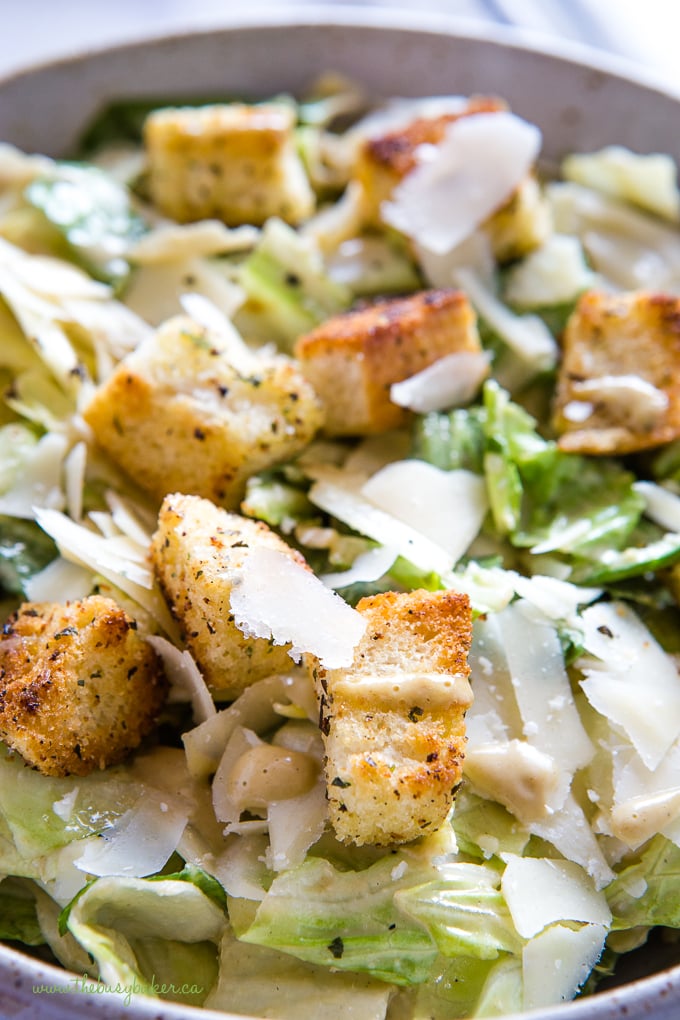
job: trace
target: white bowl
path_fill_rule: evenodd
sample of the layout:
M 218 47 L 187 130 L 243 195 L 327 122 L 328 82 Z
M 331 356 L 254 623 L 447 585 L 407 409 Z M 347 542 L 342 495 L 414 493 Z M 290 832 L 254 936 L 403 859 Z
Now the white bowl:
M 379 10 L 351 9 L 306 10 L 302 14 L 253 17 L 218 29 L 118 46 L 27 69 L 0 82 L 0 138 L 29 151 L 66 155 L 83 127 L 104 104 L 117 98 L 235 95 L 267 96 L 285 90 L 299 93 L 318 74 L 331 68 L 357 79 L 375 96 L 492 93 L 505 97 L 516 112 L 540 126 L 544 133 L 544 156 L 552 162 L 569 152 L 618 143 L 642 152 L 665 151 L 680 161 L 680 98 L 623 68 L 620 63 L 569 49 L 557 55 L 520 42 L 516 36 L 498 31 L 475 35 L 446 19 Z M 191 1020 L 225 1020 L 229 1015 L 137 997 L 127 1006 L 118 995 L 56 991 L 74 987 L 68 974 L 0 944 L 0 1008 L 3 1017 L 24 1017 L 31 1020 Z M 532 1020 L 672 1020 L 680 1017 L 680 964 L 653 974 L 660 963 L 651 947 L 638 961 L 622 959 L 617 977 L 625 982 L 634 971 L 648 975 L 576 1002 L 530 1013 Z M 35 991 L 49 985 L 53 992 Z

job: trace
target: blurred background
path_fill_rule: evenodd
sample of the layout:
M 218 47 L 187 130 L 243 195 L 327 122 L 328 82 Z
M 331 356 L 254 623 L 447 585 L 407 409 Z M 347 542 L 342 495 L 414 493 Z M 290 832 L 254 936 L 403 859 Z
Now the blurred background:
M 0 75 L 37 60 L 43 60 L 111 42 L 125 41 L 165 31 L 220 25 L 235 17 L 241 20 L 257 11 L 309 10 L 320 7 L 380 7 L 408 12 L 416 19 L 419 12 L 452 16 L 478 29 L 490 24 L 516 26 L 535 40 L 556 44 L 567 41 L 613 54 L 645 68 L 660 81 L 680 89 L 680 66 L 676 42 L 680 25 L 680 5 L 673 0 L 415 0 L 334 0 L 309 0 L 246 0 L 110 0 L 106 3 L 96 0 L 0 0 L 0 8 L 5 14 L 0 42 Z

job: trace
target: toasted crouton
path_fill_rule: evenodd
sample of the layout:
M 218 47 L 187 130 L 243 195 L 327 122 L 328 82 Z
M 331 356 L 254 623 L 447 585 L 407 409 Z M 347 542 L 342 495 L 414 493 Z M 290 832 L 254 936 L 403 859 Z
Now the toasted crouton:
M 225 506 L 236 507 L 243 494 L 248 476 L 294 455 L 309 442 L 322 422 L 321 406 L 311 387 L 294 364 L 283 357 L 264 359 L 249 355 L 247 373 L 234 364 L 229 349 L 220 348 L 206 330 L 189 319 L 180 317 L 167 321 L 157 333 L 119 363 L 112 376 L 98 389 L 83 414 L 100 444 L 118 465 L 159 502 L 167 492 L 179 490 L 203 496 Z
M 149 188 L 153 202 L 165 215 L 181 223 L 216 217 L 229 225 L 250 224 L 261 225 L 268 217 L 277 216 L 294 225 L 312 214 L 314 207 L 313 193 L 295 148 L 295 117 L 293 109 L 281 104 L 248 105 L 234 103 L 193 108 L 166 108 L 153 112 L 145 122 L 144 135 L 149 171 Z
M 57 776 L 76 775 L 82 776 L 122 761 L 153 728 L 166 696 L 167 683 L 155 651 L 136 631 L 135 621 L 111 599 L 96 595 L 65 604 L 24 603 L 4 626 L 0 638 L 0 737 L 40 773 Z
M 477 352 L 481 350 L 474 311 L 463 293 L 452 290 L 425 291 L 405 298 L 394 299 L 335 316 L 298 340 L 295 351 L 303 372 L 323 402 L 326 433 L 330 435 L 363 435 L 382 432 L 405 425 L 411 418 L 410 412 L 390 401 L 390 386 L 415 374 L 444 356 L 461 351 Z
M 416 591 L 408 593 L 390 592 L 362 599 L 356 607 L 368 622 L 367 630 L 356 650 L 353 665 L 346 669 L 325 670 L 317 660 L 310 660 L 320 705 L 330 817 L 337 836 L 346 843 L 383 845 L 406 842 L 440 827 L 449 812 L 461 775 L 465 741 L 465 712 L 472 700 L 467 659 L 471 641 L 471 613 L 468 597 L 457 593 Z
M 418 117 L 406 126 L 381 136 L 367 139 L 359 149 L 354 174 L 362 188 L 362 214 L 365 224 L 370 227 L 380 227 L 382 223 L 381 205 L 392 198 L 395 188 L 418 164 L 417 149 L 424 145 L 437 145 L 444 140 L 448 126 L 462 117 L 478 114 L 498 112 L 507 109 L 506 104 L 497 98 L 472 97 L 461 111 L 448 113 L 433 117 Z M 550 230 L 550 217 L 547 204 L 533 175 L 529 175 L 517 189 L 504 206 L 487 219 L 483 227 L 489 238 L 492 251 L 497 261 L 506 262 L 528 253 L 544 241 Z
M 166 496 L 161 508 L 157 530 L 152 540 L 152 560 L 160 585 L 181 628 L 182 636 L 200 668 L 208 686 L 225 698 L 234 698 L 252 683 L 269 675 L 290 670 L 292 663 L 287 653 L 289 646 L 277 646 L 265 639 L 245 636 L 235 624 L 230 605 L 231 593 L 251 547 L 264 546 L 284 552 L 294 560 L 304 564 L 304 558 L 291 548 L 264 524 L 220 509 L 208 500 L 180 494 Z
M 556 391 L 555 426 L 560 435 L 559 445 L 564 450 L 589 454 L 625 454 L 662 445 L 680 437 L 680 298 L 642 292 L 612 295 L 591 290 L 583 296 L 568 321 L 563 338 L 564 353 Z

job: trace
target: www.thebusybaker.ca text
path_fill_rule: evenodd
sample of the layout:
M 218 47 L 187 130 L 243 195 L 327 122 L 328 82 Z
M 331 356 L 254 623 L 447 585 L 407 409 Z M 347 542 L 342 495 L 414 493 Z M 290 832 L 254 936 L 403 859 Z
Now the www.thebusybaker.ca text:
M 124 1006 L 130 1005 L 132 994 L 140 994 L 175 997 L 179 996 L 196 995 L 203 993 L 204 989 L 198 985 L 185 983 L 178 985 L 172 983 L 158 982 L 154 974 L 149 982 L 142 983 L 137 981 L 127 984 L 118 983 L 114 985 L 103 984 L 83 974 L 83 977 L 74 977 L 67 983 L 55 985 L 39 984 L 33 985 L 32 990 L 33 994 L 67 994 L 71 993 L 86 994 L 110 994 L 122 996 Z

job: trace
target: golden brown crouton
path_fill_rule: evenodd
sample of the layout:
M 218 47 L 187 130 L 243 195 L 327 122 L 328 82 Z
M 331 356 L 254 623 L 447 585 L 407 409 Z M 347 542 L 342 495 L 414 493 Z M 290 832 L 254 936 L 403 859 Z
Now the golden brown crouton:
M 4 626 L 0 638 L 0 737 L 36 769 L 46 775 L 84 775 L 122 761 L 152 729 L 166 696 L 167 683 L 156 653 L 136 631 L 135 621 L 112 600 L 97 595 L 64 604 L 24 603 Z
M 293 109 L 281 104 L 247 105 L 235 103 L 194 108 L 168 108 L 155 111 L 145 121 L 144 135 L 149 171 L 149 186 L 153 203 L 167 216 L 183 223 L 214 217 L 230 225 L 261 224 L 270 216 L 277 216 L 295 225 L 313 213 L 314 201 L 312 190 L 296 152 L 294 135 L 295 117 Z
M 292 662 L 285 646 L 277 646 L 265 639 L 245 636 L 234 623 L 230 605 L 231 592 L 247 557 L 249 547 L 264 546 L 284 552 L 304 565 L 304 558 L 291 548 L 264 524 L 220 509 L 206 499 L 174 493 L 166 497 L 160 511 L 158 529 L 152 539 L 152 559 L 160 585 L 182 630 L 182 636 L 202 672 L 207 684 L 225 698 L 234 698 L 249 685 L 266 676 L 291 670 Z
M 390 401 L 390 385 L 413 375 L 446 355 L 464 351 L 477 352 L 481 350 L 474 312 L 464 293 L 452 290 L 435 290 L 378 303 L 373 306 L 335 316 L 298 340 L 295 351 L 303 372 L 323 402 L 326 433 L 332 435 L 362 435 L 381 432 L 402 426 L 410 420 L 410 412 Z
M 680 437 L 680 298 L 642 292 L 610 294 L 591 291 L 582 296 L 575 311 L 569 318 L 563 339 L 564 352 L 556 390 L 555 427 L 560 434 L 559 445 L 564 450 L 589 454 L 624 454 L 659 446 Z
M 236 507 L 244 492 L 247 478 L 268 466 L 290 458 L 309 442 L 322 422 L 321 406 L 311 387 L 294 364 L 284 357 L 258 358 L 248 352 L 248 372 L 235 365 L 229 351 L 216 345 L 207 331 L 188 318 L 177 317 L 164 324 L 157 333 L 119 363 L 113 374 L 96 392 L 83 414 L 103 449 L 144 489 L 160 501 L 167 492 L 179 490 L 203 496 L 226 506 Z
M 461 778 L 465 741 L 464 715 L 472 700 L 467 659 L 471 638 L 471 613 L 468 597 L 457 593 L 416 591 L 407 593 L 390 592 L 362 599 L 356 607 L 368 621 L 367 631 L 356 650 L 351 668 L 327 670 L 310 657 L 318 697 L 326 756 L 327 793 L 331 820 L 338 838 L 347 843 L 383 845 L 406 842 L 442 826 Z
M 444 140 L 448 126 L 463 117 L 481 113 L 492 113 L 507 109 L 506 103 L 496 98 L 472 97 L 460 112 L 452 112 L 433 117 L 417 117 L 405 127 L 378 137 L 370 138 L 360 147 L 354 173 L 362 188 L 362 215 L 367 226 L 378 227 L 382 225 L 381 209 L 383 202 L 390 200 L 396 187 L 418 165 L 417 150 L 421 145 L 437 145 Z M 489 237 L 494 257 L 504 263 L 528 253 L 544 241 L 550 230 L 550 219 L 548 208 L 535 178 L 530 175 L 517 189 L 505 205 L 486 220 L 483 227 Z

